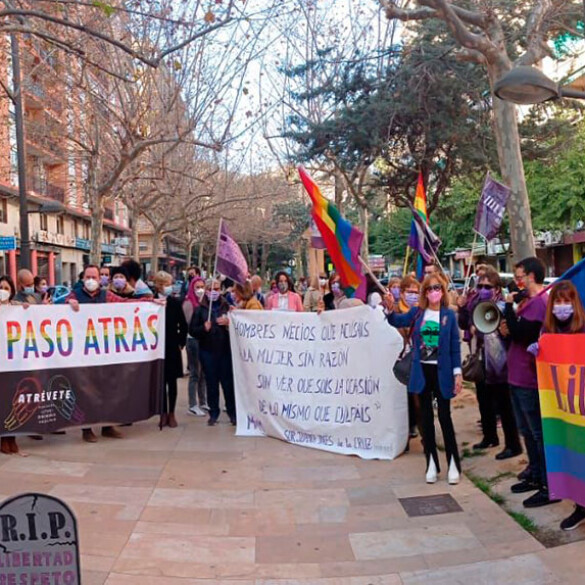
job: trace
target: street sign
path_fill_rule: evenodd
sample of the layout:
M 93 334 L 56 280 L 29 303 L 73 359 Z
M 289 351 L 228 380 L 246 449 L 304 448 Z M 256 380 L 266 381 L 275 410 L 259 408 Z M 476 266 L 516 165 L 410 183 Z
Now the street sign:
M 41 493 L 26 493 L 4 501 L 0 506 L 0 583 L 12 584 L 55 583 L 73 585 L 81 585 L 80 573 L 79 544 L 76 519 L 67 505 L 59 499 Z
M 16 250 L 16 237 L 14 236 L 1 236 L 0 239 L 0 250 L 3 251 Z

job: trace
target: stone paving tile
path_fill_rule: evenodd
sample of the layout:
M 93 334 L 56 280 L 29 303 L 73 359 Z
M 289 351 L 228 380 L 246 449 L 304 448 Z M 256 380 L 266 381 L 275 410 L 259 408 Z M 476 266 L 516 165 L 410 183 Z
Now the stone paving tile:
M 256 563 L 321 563 L 331 561 L 355 560 L 347 535 L 340 535 L 332 534 L 325 537 L 318 535 L 297 535 L 291 536 L 260 536 L 256 538 Z
M 582 585 L 585 581 L 585 556 L 583 543 L 578 542 L 541 551 L 538 556 L 547 568 L 552 571 L 561 578 L 562 582 L 568 585 Z
M 412 556 L 388 559 L 382 559 L 363 561 L 328 563 L 322 563 L 320 566 L 321 575 L 326 577 L 367 576 L 399 574 L 403 571 L 416 571 L 429 568 L 423 555 L 414 555 Z
M 156 488 L 153 493 L 148 503 L 149 506 L 188 508 L 230 508 L 253 507 L 254 501 L 254 493 L 252 490 L 244 491 L 240 491 L 236 489 L 230 490 L 219 490 Z
M 108 578 L 108 572 L 98 572 L 86 570 L 82 570 L 82 581 L 83 585 L 104 585 Z
M 162 585 L 159 577 L 138 576 L 112 573 L 104 585 Z M 164 585 L 210 585 L 210 579 L 171 577 L 166 576 L 164 581 Z M 255 585 L 254 579 L 217 580 L 213 579 L 213 585 Z
M 302 579 L 257 579 L 254 585 L 402 585 L 402 581 L 398 575 L 384 575 L 382 576 L 356 577 L 324 578 Z
M 413 528 L 397 531 L 390 531 L 373 533 L 351 534 L 350 540 L 357 559 L 362 560 L 398 557 L 421 554 L 428 554 L 471 549 L 482 546 L 470 530 L 466 526 L 455 524 L 448 524 L 444 521 L 442 526 L 419 528 Z
M 494 560 L 483 562 L 467 564 L 434 570 L 400 574 L 404 585 L 451 585 L 472 583 L 476 585 L 556 585 L 562 582 L 536 555 L 527 555 L 506 559 Z

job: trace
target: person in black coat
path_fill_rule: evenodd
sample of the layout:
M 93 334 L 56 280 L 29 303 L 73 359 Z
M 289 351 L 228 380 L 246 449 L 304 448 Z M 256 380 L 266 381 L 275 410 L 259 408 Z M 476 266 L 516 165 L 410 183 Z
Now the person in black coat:
M 165 357 L 163 399 L 162 410 L 159 425 L 162 431 L 162 426 L 177 427 L 177 421 L 175 415 L 175 410 L 177 398 L 177 379 L 183 376 L 183 366 L 181 350 L 186 346 L 187 325 L 180 301 L 171 296 L 173 279 L 171 275 L 162 271 L 155 274 L 154 283 L 157 297 L 166 299 L 165 330 Z
M 232 425 L 236 426 L 236 416 L 232 365 L 228 326 L 229 322 L 228 314 L 230 307 L 226 300 L 222 297 L 219 280 L 208 280 L 206 284 L 206 293 L 193 315 L 189 329 L 190 335 L 199 341 L 200 359 L 206 379 L 208 404 L 210 412 L 208 426 L 215 426 L 220 415 L 219 398 L 219 384 L 221 383 L 224 395 L 226 409 Z

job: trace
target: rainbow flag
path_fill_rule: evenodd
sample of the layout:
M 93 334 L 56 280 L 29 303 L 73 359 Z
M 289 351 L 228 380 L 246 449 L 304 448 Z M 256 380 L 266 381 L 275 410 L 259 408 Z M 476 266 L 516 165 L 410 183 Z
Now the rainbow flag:
M 585 334 L 544 334 L 539 341 L 539 353 L 537 363 L 540 401 L 548 481 L 551 498 L 568 499 L 585 507 L 585 355 L 582 348 L 585 347 Z
M 417 221 L 413 218 L 411 225 L 411 229 L 408 242 L 410 248 L 419 252 L 417 264 L 417 277 L 421 280 L 424 270 L 424 261 L 429 262 L 429 256 L 427 252 L 428 247 L 425 241 L 424 235 L 421 231 L 421 227 Z M 427 206 L 426 195 L 422 172 L 419 173 L 413 208 L 413 213 L 416 213 L 422 220 L 423 224 L 428 225 Z
M 318 186 L 303 167 L 299 165 L 298 170 L 302 182 L 312 202 L 312 216 L 328 251 L 336 270 L 340 277 L 346 296 L 351 297 L 355 296 L 365 301 L 365 280 L 361 271 L 359 256 L 364 234 L 354 227 L 341 215 L 336 207 L 323 196 Z

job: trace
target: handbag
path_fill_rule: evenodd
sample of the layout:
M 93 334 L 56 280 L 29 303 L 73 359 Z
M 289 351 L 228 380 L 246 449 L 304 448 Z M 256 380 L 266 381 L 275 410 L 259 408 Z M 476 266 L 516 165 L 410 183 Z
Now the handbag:
M 463 361 L 462 366 L 462 375 L 464 380 L 473 383 L 482 383 L 485 379 L 485 373 L 481 356 L 481 345 L 478 341 L 475 352 L 470 352 Z M 471 349 L 471 342 L 470 344 L 470 351 Z
M 393 367 L 393 372 L 396 379 L 403 385 L 408 385 L 413 361 L 413 350 L 409 349 L 407 345 L 405 345 Z
M 393 373 L 396 379 L 402 384 L 407 386 L 409 381 L 413 362 L 413 355 L 414 353 L 410 343 L 412 338 L 414 325 L 409 330 L 408 338 L 404 341 L 404 346 L 400 354 L 393 367 Z

